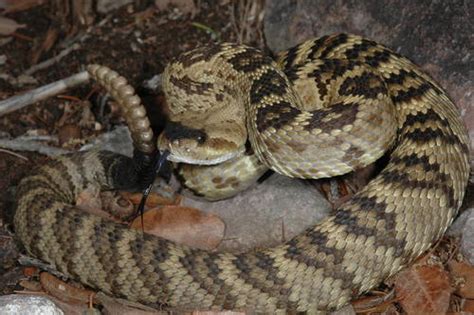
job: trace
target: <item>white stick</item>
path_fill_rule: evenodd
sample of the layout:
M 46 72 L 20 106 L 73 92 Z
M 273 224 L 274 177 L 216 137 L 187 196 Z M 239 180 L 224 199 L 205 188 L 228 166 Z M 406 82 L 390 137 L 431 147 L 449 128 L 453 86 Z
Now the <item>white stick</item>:
M 61 93 L 68 89 L 84 83 L 88 81 L 90 77 L 87 71 L 83 71 L 69 77 L 49 84 L 10 98 L 2 101 L 0 101 L 0 116 L 4 115 L 32 104 L 39 101 L 46 99 Z

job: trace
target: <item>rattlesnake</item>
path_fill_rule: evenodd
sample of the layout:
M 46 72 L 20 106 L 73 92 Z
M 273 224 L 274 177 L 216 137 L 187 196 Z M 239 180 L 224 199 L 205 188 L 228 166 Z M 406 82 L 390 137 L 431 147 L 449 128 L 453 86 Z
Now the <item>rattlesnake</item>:
M 183 246 L 139 232 L 80 211 L 71 206 L 79 192 L 89 185 L 108 189 L 134 187 L 139 180 L 135 166 L 130 159 L 108 152 L 88 152 L 55 159 L 21 181 L 18 190 L 18 202 L 15 219 L 16 234 L 28 252 L 85 284 L 113 295 L 151 305 L 165 305 L 175 309 L 231 309 L 265 313 L 300 311 L 315 313 L 339 308 L 348 303 L 351 297 L 368 290 L 416 258 L 444 233 L 461 205 L 469 173 L 467 135 L 454 105 L 440 87 L 409 60 L 372 41 L 353 35 L 338 34 L 308 41 L 281 54 L 276 63 L 256 49 L 241 45 L 222 43 L 203 47 L 183 55 L 167 68 L 163 81 L 170 104 L 170 123 L 160 138 L 160 148 L 171 150 L 171 159 L 203 162 L 209 164 L 229 158 L 258 157 L 258 163 L 288 176 L 310 178 L 337 175 L 368 164 L 382 155 L 385 148 L 391 151 L 388 164 L 368 185 L 339 207 L 334 214 L 282 245 L 238 254 L 208 252 Z M 139 151 L 152 154 L 154 145 L 146 118 L 133 92 L 116 73 L 94 65 L 89 68 L 92 76 L 105 85 L 126 109 L 126 116 Z M 240 107 L 221 110 L 206 108 L 215 102 Z M 198 114 L 207 115 L 211 112 L 219 115 L 201 122 Z M 210 176 L 207 184 L 217 186 L 223 182 Z M 199 181 L 187 183 L 199 192 Z M 313 141 L 322 145 L 323 149 L 314 149 Z M 313 85 L 313 90 L 305 91 L 305 84 Z M 246 148 L 247 135 L 252 147 Z

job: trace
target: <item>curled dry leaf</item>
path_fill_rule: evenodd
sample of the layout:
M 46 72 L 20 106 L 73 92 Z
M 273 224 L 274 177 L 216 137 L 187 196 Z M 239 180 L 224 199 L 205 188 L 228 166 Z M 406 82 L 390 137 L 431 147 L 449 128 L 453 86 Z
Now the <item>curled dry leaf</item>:
M 9 35 L 15 32 L 17 29 L 26 27 L 26 25 L 24 24 L 19 24 L 14 20 L 4 17 L 0 16 L 0 35 L 8 36 Z
M 451 292 L 452 290 L 448 273 L 440 267 L 436 266 L 421 265 L 417 265 L 398 274 L 395 280 L 395 290 L 400 303 L 407 314 L 419 315 L 428 314 L 432 315 L 445 314 L 448 310 Z
M 224 236 L 225 224 L 220 218 L 213 214 L 208 214 L 197 209 L 193 208 L 177 206 L 166 206 L 159 209 L 152 209 L 144 213 L 144 230 L 145 232 L 196 248 L 211 250 L 216 248 L 219 244 Z M 131 224 L 132 228 L 141 229 L 141 218 L 137 217 Z
M 40 282 L 42 286 L 48 293 L 64 302 L 72 304 L 89 304 L 96 292 L 90 290 L 82 289 L 74 287 L 50 274 L 46 272 L 42 272 L 40 275 Z
M 453 260 L 449 262 L 449 266 L 451 274 L 456 281 L 454 282 L 458 283 L 456 293 L 460 296 L 467 299 L 474 299 L 474 266 L 468 264 L 464 262 L 458 262 Z

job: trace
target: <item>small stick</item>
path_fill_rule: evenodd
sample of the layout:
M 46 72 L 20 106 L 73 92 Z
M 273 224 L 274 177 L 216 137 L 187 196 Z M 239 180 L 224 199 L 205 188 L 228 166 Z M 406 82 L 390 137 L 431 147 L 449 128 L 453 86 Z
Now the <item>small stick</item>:
M 68 89 L 87 82 L 90 78 L 88 71 L 83 71 L 69 77 L 49 84 L 12 97 L 6 100 L 0 101 L 0 116 L 4 115 L 42 100 L 44 100 L 61 93 Z
M 68 47 L 52 58 L 51 58 L 33 66 L 28 69 L 23 73 L 26 75 L 32 75 L 34 72 L 47 68 L 52 65 L 58 62 L 63 58 L 73 51 L 79 49 L 80 45 L 76 43 Z
M 36 141 L 29 141 L 25 139 L 15 139 L 0 139 L 0 147 L 3 150 L 31 151 L 37 152 L 43 154 L 50 156 L 55 156 L 65 154 L 71 151 L 46 145 Z
M 0 153 L 5 153 L 16 157 L 22 159 L 26 161 L 29 161 L 29 159 L 24 156 L 9 150 L 0 148 Z

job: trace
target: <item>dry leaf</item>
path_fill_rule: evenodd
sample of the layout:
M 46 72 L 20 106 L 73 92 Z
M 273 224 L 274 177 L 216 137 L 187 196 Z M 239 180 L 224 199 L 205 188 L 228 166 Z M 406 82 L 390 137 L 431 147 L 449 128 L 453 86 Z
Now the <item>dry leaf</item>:
M 11 34 L 15 32 L 17 29 L 26 27 L 26 25 L 24 24 L 19 24 L 14 20 L 4 17 L 0 16 L 0 35 L 4 35 L 6 36 Z
M 31 277 L 37 275 L 38 275 L 39 271 L 40 270 L 36 267 L 24 267 L 23 270 L 23 275 L 27 277 Z
M 80 139 L 81 137 L 81 129 L 78 125 L 72 124 L 66 124 L 59 127 L 58 132 L 58 139 L 59 143 L 61 146 L 66 143 L 73 139 Z
M 207 214 L 197 209 L 178 206 L 166 206 L 159 209 L 152 209 L 144 213 L 144 230 L 145 232 L 196 248 L 211 250 L 216 248 L 219 244 L 224 236 L 225 224 L 220 218 L 213 214 Z M 132 222 L 131 227 L 141 230 L 141 218 L 139 216 Z
M 415 266 L 398 274 L 395 280 L 395 290 L 400 303 L 407 314 L 419 315 L 428 314 L 433 315 L 440 314 L 444 314 L 448 311 L 450 297 L 452 289 L 450 285 L 450 280 L 446 271 L 437 266 L 421 265 L 423 266 Z
M 451 275 L 456 279 L 460 279 L 461 280 L 457 289 L 456 293 L 462 297 L 468 299 L 474 299 L 474 266 L 468 264 L 464 262 L 457 262 L 453 260 L 449 262 L 449 266 L 451 271 Z
M 464 301 L 462 311 L 466 314 L 474 314 L 474 300 L 472 299 L 468 299 Z
M 147 208 L 154 208 L 159 206 L 172 205 L 179 205 L 180 201 L 180 199 L 179 195 L 175 198 L 173 199 L 165 197 L 156 193 L 150 193 L 146 201 L 145 206 Z M 125 192 L 125 191 L 120 194 L 125 198 L 129 200 L 134 204 L 138 205 L 140 202 L 142 198 L 143 194 L 141 193 L 135 193 Z
M 29 291 L 34 291 L 38 292 L 43 291 L 40 283 L 36 281 L 22 280 L 20 280 L 19 285 L 25 289 Z
M 67 303 L 72 304 L 88 304 L 91 300 L 95 294 L 95 292 L 90 290 L 82 289 L 74 287 L 46 272 L 42 272 L 40 275 L 40 282 L 43 287 L 48 293 L 57 298 Z
M 60 299 L 53 296 L 48 296 L 48 298 L 52 300 L 64 313 L 64 314 L 71 315 L 90 315 L 101 314 L 98 310 L 90 308 L 89 305 L 83 304 L 73 304 L 60 300 Z

